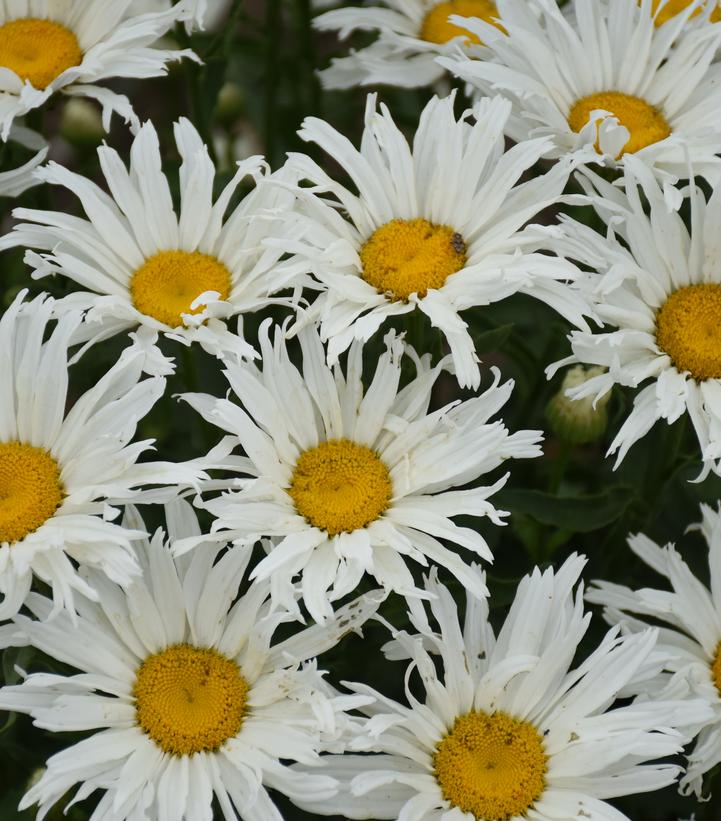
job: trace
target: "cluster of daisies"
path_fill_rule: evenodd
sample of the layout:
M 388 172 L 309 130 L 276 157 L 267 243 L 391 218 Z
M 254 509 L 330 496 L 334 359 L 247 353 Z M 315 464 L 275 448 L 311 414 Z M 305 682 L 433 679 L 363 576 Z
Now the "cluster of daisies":
M 508 479 L 505 463 L 542 455 L 541 431 L 508 429 L 501 417 L 515 386 L 479 360 L 466 318 L 518 292 L 544 302 L 571 324 L 569 357 L 547 367 L 588 366 L 569 388 L 569 399 L 602 405 L 616 384 L 634 390 L 634 402 L 609 449 L 619 462 L 657 421 L 689 416 L 698 440 L 698 480 L 721 472 L 721 29 L 714 2 L 669 0 L 498 0 L 394 0 L 326 11 L 315 19 L 319 30 L 378 32 L 369 46 L 333 61 L 321 77 L 331 89 L 383 81 L 398 86 L 437 85 L 409 143 L 387 108 L 368 95 L 360 147 L 324 120 L 307 118 L 298 133 L 335 172 L 298 152 L 274 171 L 260 155 L 243 158 L 221 191 L 207 146 L 189 119 L 174 123 L 181 195 L 175 202 L 154 123 L 138 121 L 129 99 L 105 87 L 106 78 L 162 76 L 170 61 L 199 59 L 163 37 L 179 23 L 192 33 L 216 11 L 211 0 L 3 0 L 0 4 L 0 132 L 36 152 L 28 164 L 0 173 L 0 195 L 16 196 L 32 185 L 63 188 L 68 211 L 16 208 L 0 249 L 23 248 L 31 278 L 67 281 L 67 296 L 17 294 L 0 319 L 0 647 L 35 647 L 68 672 L 20 672 L 21 683 L 0 688 L 0 708 L 29 714 L 38 728 L 86 735 L 49 759 L 19 804 L 43 818 L 60 801 L 95 800 L 91 821 L 188 821 L 281 819 L 274 792 L 310 813 L 363 819 L 517 821 L 622 821 L 609 799 L 668 786 L 704 797 L 704 776 L 721 762 L 721 509 L 703 506 L 699 528 L 708 544 L 709 590 L 674 549 L 633 534 L 628 547 L 667 581 L 664 589 L 633 590 L 608 581 L 594 581 L 584 599 L 601 606 L 611 629 L 586 658 L 575 658 L 591 617 L 584 607 L 583 556 L 523 577 L 501 628 L 492 628 L 484 569 L 494 556 L 481 531 L 507 519 L 492 500 Z M 219 432 L 211 450 L 185 462 L 156 460 L 135 430 L 166 393 L 178 346 L 201 346 L 228 382 L 223 396 L 187 392 L 178 398 Z M 97 151 L 103 186 L 47 158 L 45 141 L 21 120 L 57 93 L 98 101 L 106 129 L 116 113 L 133 133 L 128 158 L 105 144 Z M 404 704 L 362 682 L 334 682 L 317 659 L 370 620 L 389 631 L 383 651 L 405 677 Z M 88 355 L 113 336 L 124 340 L 118 360 L 84 393 L 69 389 Z M 407 630 L 387 622 L 382 605 L 390 593 L 406 598 Z M 425 322 L 430 350 L 415 350 L 400 327 Z M 604 233 L 572 217 L 578 205 L 592 206 Z M 439 405 L 438 380 L 455 383 L 462 398 Z M 472 105 L 462 112 L 451 78 L 460 78 Z M 243 336 L 243 317 L 260 312 L 259 333 Z M 150 533 L 153 511 L 162 511 L 165 525 Z M 540 213 L 568 206 L 551 225 Z

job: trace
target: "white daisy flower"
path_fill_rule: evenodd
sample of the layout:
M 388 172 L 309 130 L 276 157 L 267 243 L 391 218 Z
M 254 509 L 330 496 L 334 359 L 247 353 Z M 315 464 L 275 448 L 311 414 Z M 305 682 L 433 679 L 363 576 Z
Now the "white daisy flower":
M 39 297 L 29 303 L 22 303 L 22 292 L 0 319 L 0 593 L 0 620 L 13 616 L 26 600 L 34 575 L 52 587 L 55 607 L 74 610 L 74 590 L 94 599 L 98 594 L 77 572 L 74 562 L 92 566 L 119 584 L 127 586 L 140 571 L 129 540 L 138 536 L 111 521 L 117 513 L 110 505 L 138 497 L 140 488 L 149 484 L 186 485 L 202 476 L 191 467 L 163 462 L 135 463 L 152 442 L 132 442 L 138 421 L 143 418 L 164 393 L 165 380 L 157 377 L 141 380 L 147 352 L 135 344 L 124 351 L 118 362 L 66 411 L 68 384 L 68 343 L 83 321 L 80 312 L 70 311 L 58 320 L 46 342 L 56 304 L 51 298 Z
M 699 3 L 693 2 L 662 26 L 655 28 L 651 2 L 572 0 L 576 26 L 569 21 L 554 2 L 544 2 L 539 20 L 513 3 L 499 0 L 507 35 L 476 19 L 465 24 L 483 40 L 493 55 L 484 61 L 472 61 L 462 55 L 438 58 L 440 63 L 484 93 L 502 93 L 513 102 L 513 115 L 508 119 L 507 134 L 514 140 L 550 135 L 554 144 L 554 155 L 560 157 L 576 151 L 586 161 L 621 167 L 629 155 L 634 154 L 668 182 L 687 176 L 689 156 L 697 173 L 714 182 L 721 172 L 721 159 L 716 155 L 721 141 L 721 125 L 716 114 L 721 102 L 720 66 L 712 62 L 721 42 L 721 27 L 712 25 L 684 27 Z
M 544 301 L 578 327 L 587 327 L 582 315 L 588 305 L 568 283 L 580 274 L 574 266 L 536 251 L 542 231 L 523 228 L 541 210 L 556 202 L 564 189 L 571 162 L 558 163 L 548 172 L 520 184 L 517 180 L 545 154 L 552 143 L 547 139 L 531 140 L 504 151 L 504 129 L 511 105 L 500 98 L 482 100 L 457 121 L 453 112 L 454 97 L 432 99 L 424 110 L 411 148 L 384 105 L 377 114 L 375 95 L 369 95 L 360 152 L 323 120 L 306 118 L 299 136 L 322 147 L 350 175 L 358 195 L 329 177 L 317 164 L 304 155 L 292 155 L 288 163 L 320 193 L 331 193 L 333 201 L 308 195 L 299 204 L 308 222 L 301 242 L 286 242 L 286 249 L 304 259 L 324 289 L 312 308 L 324 341 L 328 340 L 331 364 L 353 339 L 367 340 L 387 318 L 419 309 L 442 331 L 450 347 L 459 384 L 478 388 L 480 375 L 472 339 L 459 313 L 474 306 L 487 305 L 520 291 Z
M 226 821 L 282 818 L 266 790 L 271 787 L 290 797 L 321 801 L 335 793 L 335 781 L 321 772 L 297 775 L 284 762 L 299 762 L 319 768 L 319 752 L 335 742 L 345 728 L 345 710 L 367 702 L 367 697 L 339 696 L 326 684 L 314 661 L 305 661 L 335 645 L 348 631 L 357 630 L 378 607 L 379 597 L 370 593 L 346 606 L 328 626 L 313 626 L 273 644 L 273 632 L 294 615 L 270 607 L 268 583 L 256 583 L 238 598 L 251 551 L 230 550 L 205 544 L 189 561 L 174 561 L 160 531 L 138 546 L 144 576 L 125 592 L 92 569 L 85 573 L 89 583 L 103 591 L 99 602 L 83 601 L 80 620 L 75 627 L 65 613 L 45 622 L 19 616 L 2 631 L 5 644 L 30 644 L 80 671 L 77 675 L 32 674 L 19 685 L 0 689 L 0 707 L 33 715 L 35 725 L 51 731 L 95 731 L 91 736 L 50 757 L 43 775 L 22 798 L 20 810 L 39 803 L 40 818 L 74 785 L 80 785 L 72 804 L 99 790 L 105 791 L 91 821 L 210 821 L 215 797 Z M 170 530 L 183 535 L 198 532 L 196 520 L 182 503 L 169 511 Z M 47 598 L 33 593 L 26 602 L 36 619 L 45 619 L 53 606 Z M 125 527 L 142 530 L 143 522 L 132 509 L 126 517 Z
M 428 604 L 440 630 L 432 628 L 423 604 L 417 603 L 408 614 L 417 633 L 396 632 L 390 655 L 412 659 L 406 674 L 407 707 L 362 684 L 347 685 L 352 691 L 377 699 L 364 731 L 355 738 L 353 748 L 380 755 L 327 756 L 327 769 L 342 785 L 337 796 L 324 802 L 303 801 L 301 807 L 326 814 L 337 812 L 348 818 L 411 819 L 415 821 L 476 818 L 480 821 L 563 821 L 580 818 L 602 821 L 623 821 L 627 817 L 605 801 L 609 798 L 659 789 L 673 782 L 681 768 L 655 761 L 678 752 L 686 739 L 685 725 L 704 719 L 710 712 L 703 700 L 636 701 L 625 706 L 612 707 L 619 691 L 632 681 L 652 651 L 657 637 L 654 630 L 623 638 L 613 629 L 578 667 L 570 667 L 591 615 L 584 614 L 581 588 L 572 595 L 585 561 L 573 555 L 557 570 L 536 571 L 522 580 L 505 622 L 496 638 L 488 619 L 488 601 L 467 595 L 465 621 L 461 628 L 454 598 L 432 572 L 426 588 L 434 596 Z M 416 671 L 426 696 L 419 701 L 419 688 L 409 686 Z M 430 653 L 441 656 L 438 665 Z
M 511 380 L 499 386 L 500 374 L 493 369 L 493 383 L 479 396 L 428 412 L 431 391 L 437 378 L 450 363 L 446 360 L 431 368 L 428 354 L 420 359 L 410 347 L 405 350 L 415 366 L 416 376 L 399 391 L 404 344 L 391 331 L 369 387 L 364 391 L 362 376 L 363 344 L 356 342 L 350 348 L 345 374 L 339 365 L 330 370 L 315 328 L 306 327 L 299 336 L 303 352 L 302 372 L 291 363 L 281 329 L 276 327 L 273 345 L 268 337 L 269 320 L 261 326 L 262 370 L 251 364 L 228 364 L 225 374 L 242 408 L 232 401 L 203 394 L 187 394 L 183 396 L 204 418 L 232 434 L 249 458 L 232 458 L 228 467 L 256 478 L 234 482 L 236 489 L 202 503 L 216 518 L 213 528 L 221 538 L 250 545 L 263 535 L 277 541 L 251 577 L 271 580 L 274 598 L 289 610 L 294 604 L 292 579 L 300 573 L 304 601 L 313 618 L 319 621 L 332 615 L 331 603 L 355 589 L 365 572 L 371 574 L 386 588 L 407 595 L 421 595 L 403 559 L 407 557 L 425 565 L 429 560 L 447 568 L 463 583 L 482 595 L 485 587 L 456 551 L 443 546 L 439 539 L 448 540 L 492 562 L 493 557 L 481 533 L 453 522 L 454 515 L 485 517 L 500 525 L 502 514 L 487 499 L 505 484 L 507 474 L 491 486 L 454 490 L 473 482 L 508 459 L 540 456 L 540 431 L 521 431 L 511 435 L 501 421 L 489 421 L 508 400 L 513 386 Z M 192 548 L 192 540 L 180 547 Z
M 695 695 L 706 700 L 713 713 L 699 734 L 694 747 L 688 755 L 688 768 L 681 781 L 682 793 L 694 792 L 701 797 L 704 775 L 721 762 L 721 512 L 701 504 L 702 522 L 692 528 L 700 530 L 708 546 L 708 564 L 710 572 L 710 589 L 696 577 L 672 544 L 660 547 L 643 534 L 632 535 L 627 541 L 633 552 L 655 571 L 666 578 L 672 591 L 647 588 L 637 590 L 605 581 L 595 581 L 585 597 L 589 602 L 604 605 L 604 615 L 611 624 L 620 624 L 626 632 L 635 633 L 646 629 L 645 618 L 666 625 L 659 630 L 658 653 L 669 673 L 682 674 L 692 682 Z M 654 693 L 667 684 L 666 677 L 660 676 L 652 684 Z
M 127 12 L 132 0 L 3 0 L 0 4 L 0 64 L 3 80 L 0 96 L 0 127 L 3 139 L 7 139 L 12 120 L 41 106 L 56 92 L 93 98 L 102 105 L 104 126 L 108 130 L 112 113 L 117 112 L 128 122 L 138 125 L 128 98 L 96 84 L 111 77 L 144 78 L 166 74 L 168 62 L 186 57 L 197 59 L 192 51 L 152 47 L 176 22 L 188 19 L 192 13 L 192 0 L 184 0 L 165 11 L 131 16 Z
M 319 72 L 323 85 L 330 89 L 349 88 L 357 85 L 388 84 L 403 87 L 416 87 L 434 84 L 447 74 L 435 59 L 439 55 L 451 55 L 459 47 L 469 49 L 471 56 L 478 56 L 482 50 L 471 47 L 481 42 L 476 35 L 449 20 L 449 16 L 478 17 L 501 29 L 498 10 L 493 0 L 382 0 L 374 5 L 349 6 L 329 11 L 314 19 L 314 28 L 323 31 L 338 31 L 341 40 L 357 30 L 378 32 L 379 36 L 371 45 L 358 51 L 352 50 L 349 56 L 333 59 L 329 68 Z
M 215 168 L 199 135 L 188 119 L 182 118 L 175 125 L 175 138 L 181 158 L 179 214 L 175 212 L 168 180 L 162 171 L 159 141 L 153 125 L 147 121 L 133 141 L 129 171 L 115 150 L 107 146 L 98 147 L 98 156 L 111 196 L 86 178 L 52 162 L 37 172 L 40 180 L 65 187 L 78 197 L 87 215 L 86 220 L 58 212 L 16 208 L 14 217 L 31 221 L 19 224 L 0 240 L 0 249 L 18 246 L 43 250 L 42 255 L 28 250 L 25 261 L 35 269 L 33 277 L 60 273 L 100 296 L 89 300 L 88 322 L 101 322 L 109 335 L 141 325 L 188 343 L 196 341 L 215 354 L 229 348 L 239 355 L 254 356 L 253 348 L 228 330 L 224 319 L 271 305 L 270 294 L 290 286 L 303 266 L 279 262 L 282 252 L 264 247 L 265 236 L 280 231 L 281 220 L 294 203 L 294 195 L 283 187 L 266 183 L 267 167 L 260 156 L 238 163 L 236 173 L 214 202 L 213 195 Z M 239 185 L 249 176 L 257 185 L 226 217 L 229 204 Z M 292 239 L 292 228 L 285 229 Z
M 616 384 L 641 389 L 635 396 L 633 408 L 609 448 L 609 454 L 617 453 L 617 465 L 634 443 L 643 437 L 660 418 L 671 424 L 687 412 L 699 440 L 703 479 L 710 470 L 721 475 L 721 338 L 717 316 L 721 306 L 721 275 L 717 261 L 721 258 L 721 185 L 717 186 L 707 202 L 697 186 L 690 186 L 691 231 L 677 212 L 669 209 L 664 193 L 648 168 L 638 158 L 628 160 L 625 173 L 626 194 L 588 171 L 586 185 L 591 201 L 609 228 L 606 237 L 567 217 L 551 242 L 558 253 L 584 263 L 600 274 L 593 282 L 596 313 L 608 328 L 602 334 L 574 330 L 569 337 L 573 354 L 549 368 L 550 375 L 562 364 L 575 363 L 603 366 L 606 370 L 568 392 L 572 398 L 602 397 Z M 651 213 L 647 216 L 641 194 L 646 198 Z

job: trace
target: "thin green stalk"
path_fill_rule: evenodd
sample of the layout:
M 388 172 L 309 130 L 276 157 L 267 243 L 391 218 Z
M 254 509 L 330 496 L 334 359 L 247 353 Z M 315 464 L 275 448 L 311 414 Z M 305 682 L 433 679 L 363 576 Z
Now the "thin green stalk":
M 203 82 L 204 72 L 208 70 L 206 65 L 198 65 L 194 60 L 184 59 L 182 63 L 186 89 L 186 95 L 191 120 L 200 134 L 208 150 L 211 160 L 217 164 L 211 130 L 211 125 L 208 115 L 209 108 L 206 103 Z M 192 40 L 182 25 L 178 25 L 175 32 L 178 42 L 185 48 L 192 48 Z
M 272 167 L 276 159 L 277 143 L 277 103 L 279 79 L 279 56 L 284 49 L 280 41 L 282 16 L 281 15 L 281 0 L 267 0 L 265 27 L 266 39 L 265 64 L 264 124 L 264 133 L 266 156 Z
M 182 345 L 181 350 L 182 374 L 184 382 L 189 392 L 195 393 L 200 392 L 200 388 L 199 375 L 193 349 L 192 346 L 188 346 Z
M 220 31 L 213 39 L 205 51 L 203 56 L 205 60 L 215 56 L 220 51 L 227 56 L 239 23 L 244 15 L 244 0 L 234 0 L 233 9 L 227 21 Z
M 561 440 L 558 455 L 554 461 L 548 488 L 550 493 L 557 494 L 570 463 L 573 449 L 569 443 Z
M 296 0 L 296 7 L 299 35 L 298 39 L 300 56 L 305 68 L 305 81 L 307 88 L 307 106 L 303 114 L 309 114 L 322 115 L 322 94 L 319 80 L 316 74 L 315 56 L 316 52 L 313 33 L 311 0 Z
M 406 341 L 416 349 L 419 353 L 423 353 L 427 349 L 424 344 L 424 339 L 426 327 L 425 320 L 425 316 L 417 306 L 414 310 L 405 315 L 406 337 Z

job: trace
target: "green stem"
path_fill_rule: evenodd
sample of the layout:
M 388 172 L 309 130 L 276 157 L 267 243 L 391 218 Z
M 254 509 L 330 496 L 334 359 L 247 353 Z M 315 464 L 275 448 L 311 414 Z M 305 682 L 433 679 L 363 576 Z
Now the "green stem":
M 417 306 L 414 310 L 405 315 L 406 337 L 406 342 L 410 344 L 420 355 L 427 349 L 424 344 L 425 328 L 425 315 Z
M 208 114 L 211 109 L 204 102 L 203 78 L 207 69 L 207 65 L 198 65 L 195 61 L 187 59 L 182 61 L 183 74 L 185 78 L 188 106 L 191 120 L 197 129 L 208 150 L 209 156 L 216 166 L 217 162 Z M 184 27 L 179 24 L 176 28 L 175 35 L 183 48 L 192 48 L 192 42 Z
M 279 56 L 282 52 L 282 46 L 279 41 L 281 32 L 281 0 L 267 0 L 265 33 L 266 37 L 264 115 L 264 134 L 267 159 L 272 167 L 276 158 L 277 142 L 277 94 L 279 79 Z
M 654 456 L 649 462 L 645 479 L 645 492 L 649 501 L 657 498 L 659 494 L 663 493 L 667 485 L 674 478 L 679 462 L 683 460 L 681 453 L 686 431 L 686 413 L 672 425 L 665 424 L 665 420 L 660 420 L 660 424 L 665 425 L 666 429 L 662 431 L 660 444 Z M 650 503 L 648 508 L 653 509 L 654 505 Z
M 717 821 L 721 814 L 721 790 L 719 790 L 719 768 L 717 764 L 705 778 L 704 790 L 705 794 L 709 796 L 709 801 L 697 804 L 696 816 L 699 821 Z
M 313 35 L 311 0 L 296 0 L 296 6 L 299 35 L 298 39 L 300 56 L 306 68 L 305 79 L 307 87 L 308 103 L 302 114 L 313 114 L 320 115 L 322 111 L 322 97 L 320 83 L 315 70 L 315 49 Z
M 549 483 L 549 492 L 553 494 L 557 494 L 571 460 L 573 449 L 569 443 L 561 440 L 559 452 L 557 457 L 554 462 Z
M 200 386 L 199 375 L 193 349 L 192 346 L 187 346 L 183 345 L 181 348 L 181 356 L 183 380 L 189 392 L 195 393 L 200 392 Z
M 243 16 L 244 6 L 244 0 L 235 0 L 232 11 L 227 21 L 218 34 L 213 39 L 204 53 L 203 58 L 206 60 L 214 56 L 219 50 L 227 55 L 238 26 Z

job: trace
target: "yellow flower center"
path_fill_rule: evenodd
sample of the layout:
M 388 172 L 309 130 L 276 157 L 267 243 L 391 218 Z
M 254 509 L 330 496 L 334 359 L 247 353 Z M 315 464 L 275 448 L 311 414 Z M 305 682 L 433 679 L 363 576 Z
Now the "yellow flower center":
M 481 42 L 477 35 L 449 22 L 449 15 L 479 18 L 505 32 L 504 28 L 497 20 L 499 14 L 495 3 L 491 0 L 446 0 L 435 5 L 429 10 L 423 21 L 420 33 L 421 40 L 441 44 L 461 35 L 465 36 L 466 40 L 473 43 L 480 44 Z
M 485 821 L 505 821 L 526 812 L 544 791 L 548 760 L 544 750 L 542 738 L 534 726 L 503 713 L 471 712 L 457 718 L 451 730 L 438 745 L 434 758 L 435 774 L 443 795 L 452 805 Z
M 71 30 L 52 20 L 28 17 L 12 20 L 0 26 L 0 65 L 14 71 L 23 81 L 28 80 L 36 89 L 44 89 L 64 71 L 81 63 L 83 56 L 76 36 Z
M 588 122 L 591 111 L 599 109 L 608 111 L 616 117 L 621 125 L 629 131 L 630 137 L 616 159 L 626 153 L 633 153 L 645 147 L 668 137 L 671 133 L 671 128 L 661 111 L 640 98 L 617 91 L 606 91 L 584 97 L 575 102 L 568 115 L 568 122 L 571 129 L 576 132 L 580 132 Z M 596 150 L 600 153 L 600 145 L 596 142 Z
M 652 0 L 652 12 L 655 16 L 654 21 L 655 26 L 658 27 L 682 12 L 689 6 L 692 0 L 670 0 L 664 4 L 662 9 L 657 15 L 656 13 L 663 0 Z M 716 4 L 710 16 L 710 21 L 715 23 L 721 21 L 721 7 Z M 689 19 L 692 19 L 701 13 L 702 9 L 698 6 L 691 14 Z M 641 5 L 641 0 L 638 0 L 638 4 Z
M 379 517 L 388 507 L 392 493 L 392 486 L 388 469 L 375 452 L 370 448 L 346 439 L 328 441 L 302 453 L 296 464 L 288 493 L 293 498 L 297 512 L 311 524 L 332 536 L 364 527 Z
M 0 543 L 15 543 L 36 530 L 55 513 L 62 502 L 64 494 L 58 463 L 45 449 L 15 441 L 0 443 Z
M 656 317 L 656 338 L 658 346 L 668 354 L 677 370 L 681 372 L 688 371 L 695 380 L 701 381 L 711 378 L 721 378 L 721 324 L 719 320 L 721 313 L 721 284 L 709 283 L 683 287 L 672 293 L 658 311 Z
M 146 658 L 138 670 L 133 692 L 136 702 L 137 723 L 161 749 L 170 754 L 180 756 L 216 750 L 230 738 L 238 734 L 246 711 L 249 687 L 236 663 L 212 649 L 201 648 L 179 643 Z
M 227 299 L 231 289 L 231 276 L 226 266 L 215 257 L 198 252 L 175 251 L 161 251 L 150 258 L 133 274 L 130 287 L 133 303 L 137 310 L 173 328 L 183 325 L 182 314 L 198 314 L 203 307 L 191 310 L 191 303 L 204 292 L 215 291 L 220 294 L 220 299 Z
M 395 219 L 378 228 L 365 243 L 360 252 L 363 278 L 380 292 L 386 294 L 393 300 L 407 300 L 411 294 L 416 293 L 423 298 L 429 289 L 441 288 L 449 276 L 463 268 L 467 259 L 465 243 L 461 235 L 448 226 L 434 224 L 424 219 L 401 220 Z

